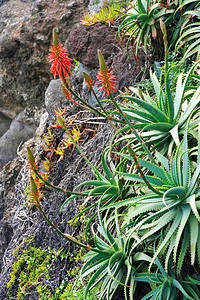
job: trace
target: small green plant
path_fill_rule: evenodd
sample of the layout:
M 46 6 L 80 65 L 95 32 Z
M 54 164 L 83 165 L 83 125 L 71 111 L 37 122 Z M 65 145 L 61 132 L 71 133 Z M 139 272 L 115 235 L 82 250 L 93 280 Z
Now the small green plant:
M 50 249 L 46 250 L 36 247 L 34 243 L 33 237 L 29 237 L 31 238 L 25 240 L 20 246 L 15 249 L 13 253 L 17 260 L 13 263 L 13 270 L 11 274 L 10 273 L 11 278 L 7 285 L 9 295 L 10 299 L 20 299 L 24 297 L 27 293 L 35 289 L 41 290 L 42 283 L 46 279 L 50 279 L 49 273 L 53 263 L 57 260 L 60 255 L 61 255 L 62 251 L 57 251 Z
M 90 14 L 89 13 L 85 14 L 81 21 L 83 25 L 87 25 L 89 26 L 99 22 L 109 24 L 109 25 L 113 23 L 116 18 L 123 12 L 123 10 L 122 6 L 116 4 L 112 4 L 114 5 L 108 6 L 99 11 L 98 13 Z
M 56 299 L 54 300 L 84 300 L 85 287 L 80 283 L 80 281 L 74 283 L 67 283 L 67 281 L 63 281 L 59 288 L 56 289 L 56 292 L 54 298 L 50 299 L 52 300 Z M 86 300 L 96 300 L 98 296 L 97 295 L 97 291 L 98 293 L 99 286 L 97 287 L 92 289 L 90 294 L 88 292 Z
M 13 254 L 17 258 L 13 265 L 13 272 L 10 274 L 11 278 L 7 284 L 9 299 L 21 299 L 29 293 L 37 291 L 40 300 L 48 300 L 75 299 L 82 300 L 85 291 L 85 287 L 81 285 L 80 281 L 75 284 L 75 280 L 80 273 L 80 269 L 77 265 L 82 259 L 83 251 L 78 249 L 72 252 L 66 252 L 62 250 L 56 251 L 52 249 L 43 249 L 36 247 L 33 236 L 30 236 L 30 238 L 26 240 L 15 249 Z M 66 279 L 61 283 L 59 287 L 54 290 L 47 285 L 44 284 L 50 280 L 53 265 L 58 259 L 62 261 L 68 259 L 73 267 L 71 271 L 67 271 Z M 94 300 L 96 298 L 88 294 L 87 300 Z M 92 293 L 95 293 L 94 289 Z
M 146 144 L 153 147 L 153 149 L 157 149 L 163 153 L 170 152 L 174 145 L 179 145 L 181 137 L 183 134 L 187 120 L 192 115 L 189 126 L 190 130 L 190 135 L 197 139 L 197 133 L 195 129 L 198 124 L 198 113 L 200 97 L 199 98 L 200 88 L 195 87 L 188 89 L 187 83 L 190 77 L 190 74 L 194 66 L 189 70 L 183 81 L 183 73 L 179 74 L 176 84 L 176 88 L 172 91 L 170 84 L 169 75 L 172 69 L 169 69 L 166 75 L 164 85 L 162 82 L 162 76 L 159 81 L 155 73 L 150 72 L 150 76 L 154 89 L 154 97 L 150 96 L 149 93 L 142 92 L 139 88 L 129 88 L 137 97 L 126 95 L 122 95 L 126 102 L 120 105 L 122 111 L 129 119 L 138 122 L 134 127 L 141 130 L 140 136 Z M 131 143 L 135 142 L 134 134 L 130 134 L 119 138 L 119 139 L 115 144 L 121 141 L 129 139 Z M 134 149 L 141 149 L 141 144 L 135 144 Z M 187 94 L 190 98 L 188 102 L 186 96 Z

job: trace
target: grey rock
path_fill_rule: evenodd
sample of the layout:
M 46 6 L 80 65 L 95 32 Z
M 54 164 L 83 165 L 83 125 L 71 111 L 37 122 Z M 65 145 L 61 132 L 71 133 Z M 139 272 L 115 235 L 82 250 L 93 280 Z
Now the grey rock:
M 8 117 L 2 112 L 0 110 L 0 138 L 9 128 L 10 124 L 12 120 Z
M 0 139 L 0 168 L 2 168 L 6 163 L 10 161 L 17 156 L 17 149 L 20 144 L 26 141 L 32 137 L 36 131 L 37 125 L 32 116 L 32 113 L 27 109 L 25 109 L 25 110 L 18 114 L 16 118 L 11 122 L 10 127 Z
M 37 105 L 40 108 L 44 106 L 44 95 L 50 79 L 50 65 L 48 61 L 48 54 L 49 48 L 52 42 L 52 28 L 59 28 L 59 41 L 63 43 L 74 26 L 81 19 L 88 4 L 88 1 L 61 1 L 57 0 L 53 1 L 39 0 L 35 1 L 29 0 L 24 1 L 20 0 L 14 1 L 3 1 L 0 11 L 0 105 L 4 110 L 8 109 L 16 115 L 27 106 L 29 107 Z
M 54 110 L 55 110 L 59 107 L 66 106 L 66 98 L 63 93 L 61 87 L 61 83 L 60 79 L 56 79 L 58 80 L 52 80 L 49 85 L 45 93 L 45 106 L 47 111 L 49 115 L 49 119 L 51 120 L 54 118 L 55 114 Z

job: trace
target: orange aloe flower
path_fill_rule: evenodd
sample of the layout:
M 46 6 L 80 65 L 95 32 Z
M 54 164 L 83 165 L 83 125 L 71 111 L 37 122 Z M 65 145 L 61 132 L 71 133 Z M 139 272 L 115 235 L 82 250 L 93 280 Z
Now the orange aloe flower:
M 41 192 L 38 188 L 38 182 L 34 180 L 32 176 L 30 176 L 30 186 L 31 184 L 30 192 L 30 196 L 29 200 L 30 202 L 38 207 L 40 206 L 40 201 L 42 197 L 42 193 Z
M 117 82 L 115 77 L 116 76 L 112 74 L 106 64 L 103 56 L 100 50 L 98 50 L 98 55 L 100 67 L 100 69 L 98 73 L 97 78 L 99 81 L 96 82 L 97 85 L 103 85 L 97 90 L 100 91 L 104 90 L 104 94 L 102 95 L 102 99 L 107 93 L 108 97 L 114 91 L 116 91 L 115 85 L 113 84 Z
M 87 86 L 91 89 L 93 89 L 93 88 L 94 80 L 93 82 L 91 78 L 88 74 L 88 73 L 83 71 L 83 75 Z
M 51 65 L 51 72 L 53 75 L 55 80 L 56 75 L 58 74 L 60 78 L 65 77 L 69 77 L 69 74 L 73 75 L 72 74 L 70 70 L 70 66 L 73 66 L 70 61 L 72 60 L 67 56 L 69 56 L 66 49 L 64 48 L 62 44 L 59 43 L 56 31 L 55 32 L 55 28 L 53 31 L 53 43 L 51 48 L 50 49 L 49 57 L 49 61 Z
M 28 160 L 30 168 L 33 170 L 36 170 L 37 168 L 37 164 L 34 156 L 32 152 L 28 146 L 27 148 Z

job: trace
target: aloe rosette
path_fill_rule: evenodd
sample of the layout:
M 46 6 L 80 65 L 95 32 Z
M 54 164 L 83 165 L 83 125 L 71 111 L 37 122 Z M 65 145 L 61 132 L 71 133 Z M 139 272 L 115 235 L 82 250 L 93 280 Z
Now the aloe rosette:
M 120 232 L 120 215 L 115 209 L 114 215 L 110 218 L 102 220 L 102 219 L 99 213 L 99 224 L 95 230 L 93 230 L 94 237 L 94 241 L 96 248 L 87 253 L 84 258 L 85 263 L 84 264 L 80 275 L 82 278 L 90 276 L 91 277 L 85 291 L 85 299 L 86 299 L 88 292 L 101 282 L 100 292 L 98 296 L 99 300 L 107 299 L 108 300 L 116 299 L 116 296 L 120 289 L 124 289 L 125 300 L 133 300 L 136 286 L 136 283 L 134 279 L 134 274 L 142 267 L 138 267 L 142 261 L 146 261 L 150 262 L 151 257 L 143 253 L 136 250 L 132 252 L 131 256 L 129 255 L 131 248 L 131 243 L 127 244 L 126 237 Z
M 109 148 L 106 148 L 103 153 L 101 161 L 103 169 L 105 176 L 104 176 L 97 170 L 93 169 L 94 176 L 96 177 L 96 180 L 89 180 L 82 183 L 77 186 L 73 193 L 70 197 L 66 199 L 61 208 L 61 210 L 66 206 L 68 202 L 77 197 L 86 197 L 82 205 L 85 209 L 75 216 L 74 220 L 82 215 L 86 212 L 93 209 L 99 205 L 103 207 L 119 200 L 127 198 L 134 194 L 133 188 L 129 181 L 125 180 L 119 176 L 119 172 L 127 172 L 127 165 L 123 163 L 119 164 L 117 169 L 111 159 L 110 155 Z M 83 186 L 87 186 L 91 188 L 85 190 L 81 193 L 82 192 L 77 193 L 76 190 L 83 187 Z M 95 217 L 97 214 L 97 212 L 92 215 L 89 221 L 86 228 L 86 233 L 90 223 Z
M 141 273 L 137 274 L 134 278 L 136 282 L 140 282 L 149 283 L 150 285 L 155 287 L 149 293 L 144 296 L 141 300 L 151 299 L 152 300 L 159 300 L 161 299 L 166 300 L 179 299 L 179 297 L 184 300 L 189 300 L 187 299 L 194 300 L 200 298 L 200 292 L 197 286 L 200 286 L 200 276 L 193 276 L 185 275 L 181 278 L 177 279 L 172 267 L 172 262 L 168 273 L 165 272 L 158 258 L 157 257 L 156 262 L 158 267 L 156 272 L 148 273 Z
M 122 95 L 126 102 L 120 105 L 122 111 L 129 120 L 136 122 L 134 128 L 140 130 L 140 135 L 147 146 L 151 146 L 164 154 L 167 152 L 170 153 L 174 146 L 178 146 L 183 135 L 185 126 L 188 118 L 192 116 L 189 125 L 189 135 L 196 139 L 198 135 L 196 130 L 199 120 L 199 107 L 198 105 L 200 101 L 200 87 L 193 90 L 188 90 L 187 82 L 193 69 L 198 64 L 194 64 L 187 74 L 184 80 L 182 72 L 178 77 L 176 87 L 173 92 L 170 86 L 169 74 L 170 70 L 166 73 L 164 87 L 162 84 L 157 78 L 155 73 L 150 72 L 151 80 L 153 84 L 155 95 L 153 98 L 147 93 L 142 92 L 140 89 L 134 88 L 129 88 L 137 96 Z M 116 141 L 113 145 L 114 146 L 118 143 L 126 140 L 133 141 L 130 143 L 135 143 L 137 140 L 134 133 L 125 134 Z M 141 149 L 141 145 L 138 144 L 132 147 L 136 150 Z M 190 94 L 191 100 L 186 99 L 186 93 Z M 122 131 L 130 129 L 128 126 Z M 115 137 L 121 133 L 119 130 Z
M 118 35 L 122 33 L 122 37 L 128 34 L 130 35 L 127 44 L 127 49 L 130 42 L 132 38 L 134 38 L 136 47 L 136 54 L 137 56 L 139 46 L 142 41 L 145 50 L 147 53 L 148 46 L 151 42 L 151 37 L 156 38 L 158 29 L 156 23 L 160 18 L 166 14 L 166 7 L 163 7 L 158 1 L 146 0 L 137 0 L 133 6 L 126 14 L 125 18 L 119 26 Z
M 199 213 L 200 207 L 200 189 L 199 185 L 200 163 L 200 144 L 198 144 L 198 149 L 196 149 L 197 161 L 196 166 L 190 157 L 189 152 L 195 150 L 189 150 L 188 145 L 188 126 L 186 126 L 183 140 L 179 145 L 176 151 L 173 152 L 169 160 L 156 151 L 156 158 L 160 161 L 161 166 L 145 160 L 141 158 L 137 158 L 137 169 L 141 173 L 125 173 L 121 172 L 120 175 L 126 180 L 132 181 L 140 184 L 142 191 L 142 195 L 121 201 L 104 208 L 105 209 L 127 207 L 127 213 L 124 219 L 123 228 L 130 239 L 134 236 L 139 235 L 139 240 L 132 248 L 149 240 L 154 241 L 155 237 L 159 237 L 156 250 L 149 267 L 150 269 L 157 256 L 165 253 L 165 269 L 168 270 L 168 260 L 172 254 L 174 262 L 177 263 L 177 273 L 181 273 L 181 269 L 187 250 L 190 249 L 191 265 L 194 265 L 196 258 L 200 261 L 200 217 Z M 135 163 L 135 154 L 129 145 L 129 154 L 120 154 Z

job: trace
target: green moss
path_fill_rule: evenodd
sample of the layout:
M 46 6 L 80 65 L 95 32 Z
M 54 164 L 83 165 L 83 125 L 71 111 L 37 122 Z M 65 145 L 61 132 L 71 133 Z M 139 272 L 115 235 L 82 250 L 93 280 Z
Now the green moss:
M 46 299 L 54 300 L 71 299 L 82 300 L 85 289 L 79 282 L 75 287 L 73 283 L 80 273 L 80 269 L 77 265 L 82 259 L 83 253 L 83 249 L 77 249 L 72 252 L 66 252 L 62 250 L 56 251 L 52 249 L 43 249 L 36 247 L 32 235 L 30 238 L 25 240 L 20 246 L 15 249 L 13 253 L 17 260 L 13 264 L 13 270 L 10 275 L 10 280 L 7 284 L 9 299 L 23 299 L 25 295 L 32 292 L 36 292 L 40 295 L 38 300 L 48 300 Z M 72 263 L 72 269 L 66 271 L 67 275 L 65 280 L 54 291 L 49 287 L 45 285 L 46 281 L 51 279 L 50 274 L 53 263 L 59 258 L 61 262 L 62 260 L 67 259 Z M 91 295 L 86 299 L 91 300 L 95 300 L 96 296 Z

